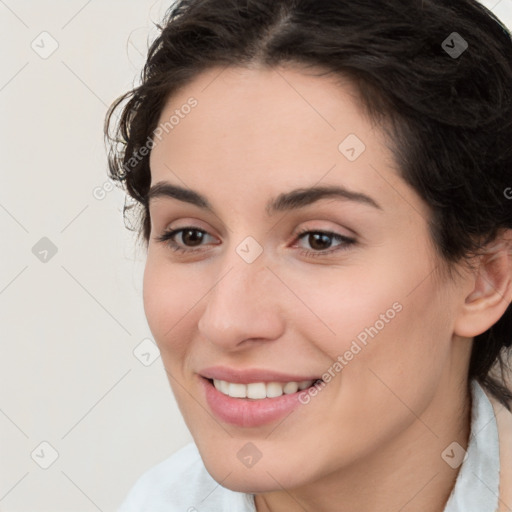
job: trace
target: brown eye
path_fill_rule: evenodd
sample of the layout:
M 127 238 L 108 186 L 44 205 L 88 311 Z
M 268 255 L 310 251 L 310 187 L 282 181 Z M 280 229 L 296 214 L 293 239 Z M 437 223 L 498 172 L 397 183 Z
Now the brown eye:
M 356 243 L 356 240 L 333 232 L 306 230 L 299 232 L 297 238 L 300 240 L 306 240 L 313 250 L 301 250 L 302 253 L 308 256 L 324 256 L 340 250 L 348 249 L 348 247 Z M 340 243 L 332 249 L 331 248 L 334 240 Z
M 195 247 L 200 247 L 202 242 L 205 238 L 205 236 L 210 236 L 205 231 L 195 227 L 186 227 L 167 231 L 155 239 L 157 240 L 155 241 L 164 243 L 173 250 L 179 252 L 195 252 L 199 249 L 192 249 Z M 181 243 L 178 243 L 175 239 L 179 233 L 181 236 Z M 191 249 L 187 249 L 188 246 Z
M 200 244 L 204 237 L 204 232 L 194 229 L 186 229 L 182 230 L 181 237 L 182 241 L 187 245 L 196 246 Z M 197 233 L 201 233 L 198 237 Z

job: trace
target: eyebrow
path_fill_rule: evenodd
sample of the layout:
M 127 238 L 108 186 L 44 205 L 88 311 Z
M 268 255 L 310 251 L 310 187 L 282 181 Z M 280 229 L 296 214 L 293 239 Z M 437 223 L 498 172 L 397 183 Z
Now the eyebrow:
M 369 196 L 362 193 L 349 190 L 341 186 L 316 186 L 308 188 L 299 188 L 279 195 L 268 202 L 265 209 L 266 213 L 270 216 L 277 212 L 280 212 L 299 209 L 305 207 L 325 198 L 335 198 L 347 201 L 351 201 L 371 206 L 378 209 L 382 210 L 382 207 L 373 199 Z M 201 194 L 191 189 L 185 188 L 166 182 L 159 182 L 151 187 L 147 195 L 147 205 L 152 200 L 159 198 L 171 198 L 194 205 L 200 208 L 208 211 L 216 215 L 214 209 L 208 200 Z

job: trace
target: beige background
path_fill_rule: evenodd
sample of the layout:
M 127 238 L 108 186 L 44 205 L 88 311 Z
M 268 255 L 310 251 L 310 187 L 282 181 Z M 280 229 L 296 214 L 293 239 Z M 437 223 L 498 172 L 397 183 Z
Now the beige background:
M 0 0 L 0 158 L 0 321 L 1 337 L 0 378 L 0 511 L 42 512 L 114 511 L 138 476 L 191 440 L 173 398 L 145 318 L 141 298 L 144 255 L 135 249 L 135 237 L 124 228 L 122 217 L 123 195 L 118 189 L 109 190 L 102 130 L 105 111 L 110 102 L 133 85 L 143 64 L 147 44 L 156 34 L 153 23 L 159 21 L 171 1 L 83 0 L 52 1 L 36 0 Z M 483 2 L 512 28 L 512 0 L 491 0 Z

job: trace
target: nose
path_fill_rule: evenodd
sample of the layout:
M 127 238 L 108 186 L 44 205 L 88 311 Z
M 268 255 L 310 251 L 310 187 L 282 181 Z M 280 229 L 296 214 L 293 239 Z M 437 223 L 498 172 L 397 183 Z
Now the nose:
M 203 337 L 224 350 L 231 351 L 239 350 L 241 346 L 246 347 L 249 340 L 257 341 L 278 339 L 282 334 L 284 329 L 283 300 L 282 292 L 283 285 L 265 265 L 263 261 L 256 261 L 249 264 L 244 261 L 229 260 L 232 264 L 227 268 L 223 266 L 223 272 L 215 285 L 205 298 L 206 305 L 198 323 L 198 328 Z

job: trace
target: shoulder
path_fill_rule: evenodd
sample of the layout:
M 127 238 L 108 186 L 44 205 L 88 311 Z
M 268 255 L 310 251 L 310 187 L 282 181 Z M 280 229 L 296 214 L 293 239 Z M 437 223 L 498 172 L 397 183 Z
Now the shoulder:
M 195 444 L 189 443 L 168 458 L 147 470 L 139 477 L 121 505 L 117 512 L 199 512 L 205 512 L 222 510 L 226 508 L 234 512 L 255 512 L 252 495 L 231 491 L 221 486 L 210 476 L 205 467 Z

